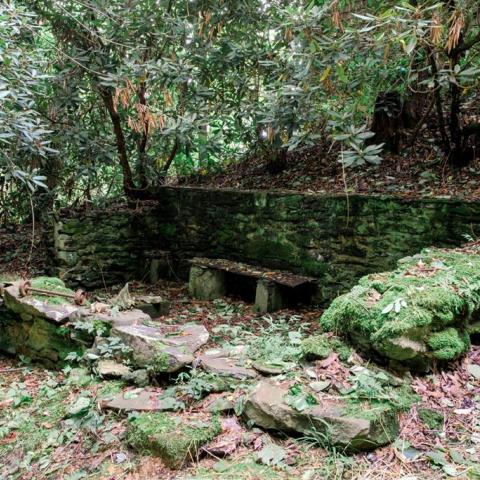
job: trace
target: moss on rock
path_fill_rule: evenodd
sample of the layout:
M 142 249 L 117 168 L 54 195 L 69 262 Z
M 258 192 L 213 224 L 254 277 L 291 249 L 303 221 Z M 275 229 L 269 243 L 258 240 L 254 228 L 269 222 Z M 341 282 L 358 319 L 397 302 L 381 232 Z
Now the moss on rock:
M 165 464 L 171 468 L 177 469 L 196 458 L 200 447 L 211 440 L 221 432 L 221 425 L 215 416 L 208 421 L 202 420 L 187 420 L 177 415 L 159 412 L 140 414 L 130 421 L 127 432 L 127 440 L 138 452 L 146 452 L 161 457 Z
M 303 355 L 307 360 L 320 359 L 325 359 L 333 352 L 337 353 L 341 361 L 347 361 L 354 350 L 338 337 L 325 334 L 320 334 L 307 337 L 302 342 L 301 346 Z
M 47 277 L 43 276 L 32 279 L 32 288 L 46 290 L 54 292 L 63 293 L 73 295 L 74 291 L 66 287 L 64 283 L 61 279 L 54 277 Z M 43 302 L 45 302 L 51 305 L 62 305 L 66 303 L 71 303 L 69 299 L 62 296 L 47 296 L 39 294 L 33 294 L 33 297 Z
M 303 356 L 307 359 L 324 359 L 328 357 L 332 351 L 332 348 L 326 335 L 314 335 L 307 338 L 303 340 L 301 345 L 302 349 Z
M 415 369 L 426 370 L 436 361 L 450 361 L 458 358 L 466 352 L 470 345 L 467 329 L 480 310 L 480 247 L 470 247 L 466 249 L 425 249 L 418 255 L 400 260 L 396 271 L 365 276 L 350 292 L 335 299 L 321 318 L 323 329 L 339 332 L 346 336 L 363 351 Z

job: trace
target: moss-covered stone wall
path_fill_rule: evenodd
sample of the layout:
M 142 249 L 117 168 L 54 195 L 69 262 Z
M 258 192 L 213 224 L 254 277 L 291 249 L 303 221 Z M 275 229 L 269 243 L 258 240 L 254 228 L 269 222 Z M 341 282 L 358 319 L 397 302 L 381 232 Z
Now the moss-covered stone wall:
M 132 279 L 142 278 L 146 273 L 145 266 L 148 262 L 147 258 L 161 243 L 158 230 L 160 224 L 158 216 L 155 212 L 156 204 L 143 204 L 134 206 L 114 205 L 102 210 L 71 212 L 65 212 L 53 219 L 54 227 L 46 232 L 46 242 L 49 246 L 51 273 L 61 278 L 71 286 L 81 285 L 88 288 L 100 287 L 125 282 Z
M 353 286 L 360 277 L 368 273 L 392 269 L 398 259 L 417 252 L 428 246 L 457 246 L 480 233 L 480 203 L 446 199 L 406 199 L 390 196 L 339 196 L 208 189 L 184 187 L 164 187 L 158 191 L 158 203 L 131 209 L 92 212 L 85 218 L 63 216 L 57 225 L 53 253 L 54 263 L 67 282 L 82 283 L 89 286 L 106 284 L 144 275 L 149 271 L 149 255 L 152 250 L 169 250 L 179 259 L 201 256 L 225 258 L 312 275 L 320 279 L 320 296 L 327 300 Z M 180 267 L 180 275 L 186 271 Z

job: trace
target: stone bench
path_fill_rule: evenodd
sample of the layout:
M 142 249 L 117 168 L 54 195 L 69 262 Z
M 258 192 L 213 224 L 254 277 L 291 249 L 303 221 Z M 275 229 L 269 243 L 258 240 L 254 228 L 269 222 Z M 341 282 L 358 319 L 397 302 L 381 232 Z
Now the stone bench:
M 272 312 L 296 304 L 310 302 L 317 282 L 315 278 L 298 275 L 288 272 L 273 270 L 223 259 L 212 259 L 196 257 L 190 260 L 189 292 L 193 297 L 203 300 L 211 300 L 223 297 L 231 293 L 244 293 L 254 286 L 254 300 L 256 309 L 260 312 Z M 239 285 L 243 287 L 243 292 L 240 291 Z M 240 295 L 244 297 L 249 295 Z

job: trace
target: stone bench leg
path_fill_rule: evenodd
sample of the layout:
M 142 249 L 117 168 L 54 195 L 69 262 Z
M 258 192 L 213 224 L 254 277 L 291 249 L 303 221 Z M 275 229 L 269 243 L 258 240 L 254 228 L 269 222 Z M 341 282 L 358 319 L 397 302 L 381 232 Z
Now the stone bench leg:
M 190 267 L 189 286 L 189 293 L 195 298 L 202 300 L 211 300 L 223 297 L 226 293 L 226 274 L 224 271 L 195 266 Z
M 255 302 L 255 306 L 256 310 L 262 313 L 272 312 L 278 310 L 282 309 L 284 306 L 284 302 L 279 288 L 277 284 L 261 279 L 257 281 Z

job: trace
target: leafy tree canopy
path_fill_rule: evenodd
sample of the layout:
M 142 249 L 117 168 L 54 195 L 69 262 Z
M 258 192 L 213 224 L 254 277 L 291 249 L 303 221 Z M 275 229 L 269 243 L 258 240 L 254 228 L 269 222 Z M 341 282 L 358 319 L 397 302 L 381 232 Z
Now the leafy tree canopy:
M 332 145 L 346 168 L 380 163 L 383 149 L 390 148 L 391 132 L 382 132 L 379 118 L 396 117 L 411 104 L 410 128 L 414 128 L 431 115 L 435 120 L 439 152 L 453 163 L 461 162 L 480 126 L 474 121 L 464 121 L 463 108 L 478 94 L 480 31 L 476 0 L 423 1 L 281 0 L 210 1 L 206 0 L 10 0 L 0 5 L 0 140 L 1 144 L 0 171 L 2 202 L 6 205 L 22 191 L 41 197 L 49 206 L 71 204 L 88 199 L 126 194 L 129 198 L 145 198 L 172 173 L 210 172 L 252 153 L 264 156 L 273 170 L 281 169 L 287 152 L 294 152 L 320 143 Z

